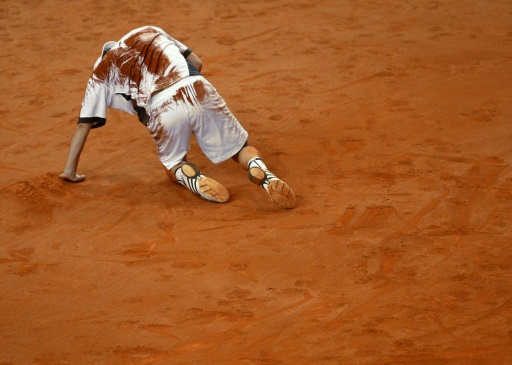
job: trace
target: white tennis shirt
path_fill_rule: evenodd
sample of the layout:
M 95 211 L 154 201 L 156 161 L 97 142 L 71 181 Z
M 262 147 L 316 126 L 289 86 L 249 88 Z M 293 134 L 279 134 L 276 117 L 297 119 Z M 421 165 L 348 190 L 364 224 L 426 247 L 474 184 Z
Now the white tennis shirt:
M 79 123 L 93 123 L 93 128 L 103 126 L 106 122 L 107 107 L 124 111 L 131 114 L 139 114 L 139 119 L 143 122 L 141 114 L 149 115 L 148 102 L 151 95 L 172 85 L 189 75 L 189 69 L 183 54 L 187 49 L 185 45 L 173 38 L 160 28 L 152 26 L 146 26 L 134 30 L 123 37 L 101 58 L 97 62 L 92 74 L 89 78 L 79 117 Z

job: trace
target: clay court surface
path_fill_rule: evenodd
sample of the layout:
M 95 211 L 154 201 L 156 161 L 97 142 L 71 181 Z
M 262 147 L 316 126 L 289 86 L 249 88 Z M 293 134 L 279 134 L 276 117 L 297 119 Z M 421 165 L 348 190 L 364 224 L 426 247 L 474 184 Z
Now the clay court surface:
M 349 0 L 149 1 L 5 1 L 0 2 L 1 87 L 0 114 L 0 364 L 291 364 L 512 364 L 512 1 Z M 103 43 L 142 25 L 158 25 L 193 49 L 204 60 L 203 74 L 212 82 L 263 153 L 268 166 L 294 189 L 298 201 L 295 210 L 281 210 L 269 200 L 265 192 L 248 181 L 245 171 L 232 161 L 211 165 L 194 142 L 189 157 L 231 192 L 231 202 L 221 205 L 207 202 L 169 181 L 158 160 L 152 139 L 136 117 L 109 110 L 106 127 L 91 131 L 77 171 L 88 176 L 80 185 L 60 180 L 88 78 Z

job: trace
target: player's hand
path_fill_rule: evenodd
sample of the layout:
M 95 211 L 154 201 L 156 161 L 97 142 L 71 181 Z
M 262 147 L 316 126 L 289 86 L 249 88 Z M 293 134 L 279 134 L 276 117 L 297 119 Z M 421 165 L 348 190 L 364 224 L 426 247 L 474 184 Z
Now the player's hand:
M 65 172 L 59 175 L 60 178 L 68 181 L 75 182 L 75 183 L 83 181 L 85 179 L 85 175 L 71 174 Z

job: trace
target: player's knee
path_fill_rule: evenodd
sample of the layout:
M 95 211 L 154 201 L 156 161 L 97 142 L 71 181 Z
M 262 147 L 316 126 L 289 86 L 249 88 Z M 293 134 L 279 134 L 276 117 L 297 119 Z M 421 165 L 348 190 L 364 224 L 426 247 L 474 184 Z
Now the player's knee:
M 246 145 L 239 151 L 238 156 L 238 160 L 241 165 L 245 168 L 247 168 L 247 166 L 250 160 L 255 157 L 261 157 L 261 155 L 259 151 L 255 147 L 248 145 Z

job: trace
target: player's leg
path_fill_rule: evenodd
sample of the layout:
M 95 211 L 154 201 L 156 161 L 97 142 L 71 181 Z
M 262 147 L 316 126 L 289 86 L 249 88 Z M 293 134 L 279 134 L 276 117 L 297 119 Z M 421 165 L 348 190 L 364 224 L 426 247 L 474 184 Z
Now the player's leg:
M 248 170 L 248 176 L 251 182 L 263 188 L 277 204 L 283 208 L 293 208 L 296 203 L 296 198 L 291 188 L 268 169 L 261 157 L 261 153 L 247 142 L 244 146 L 233 158 L 235 161 L 239 162 L 243 168 Z
M 187 98 L 180 94 L 186 93 L 186 86 L 175 89 L 170 88 L 159 93 L 151 102 L 151 120 L 147 127 L 157 147 L 159 158 L 166 170 L 167 175 L 175 182 L 184 186 L 194 193 L 209 201 L 223 203 L 229 201 L 229 193 L 220 183 L 203 175 L 197 166 L 187 161 L 187 154 L 190 148 L 190 141 L 192 130 L 190 119 L 191 112 L 189 106 L 183 101 Z
M 193 84 L 194 93 L 197 97 L 196 101 L 200 102 L 201 108 L 193 127 L 193 132 L 198 143 L 205 154 L 212 162 L 217 163 L 233 158 L 241 164 L 244 168 L 249 170 L 249 177 L 251 181 L 263 188 L 277 204 L 284 208 L 292 208 L 295 204 L 295 196 L 288 185 L 271 173 L 261 159 L 259 151 L 254 147 L 249 145 L 247 141 L 248 134 L 227 107 L 225 102 L 210 83 L 203 79 Z
M 194 163 L 183 161 L 170 169 L 165 168 L 167 175 L 175 182 L 184 186 L 194 193 L 209 201 L 220 203 L 226 203 L 229 199 L 229 192 L 218 182 L 202 174 L 198 167 Z

